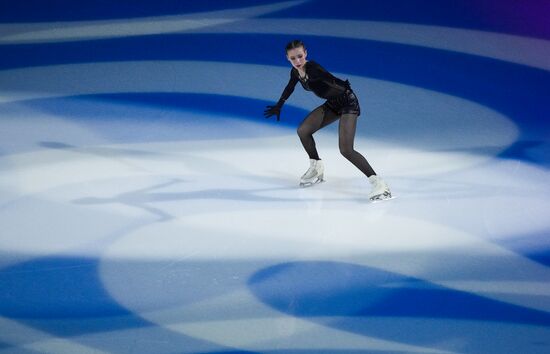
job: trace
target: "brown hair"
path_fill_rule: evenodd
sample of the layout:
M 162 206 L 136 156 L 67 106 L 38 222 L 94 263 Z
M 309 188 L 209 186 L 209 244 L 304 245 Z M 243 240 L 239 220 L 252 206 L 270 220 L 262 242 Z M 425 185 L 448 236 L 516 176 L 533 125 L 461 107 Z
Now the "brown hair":
M 288 54 L 288 51 L 296 48 L 303 47 L 305 51 L 306 49 L 305 44 L 300 40 L 294 40 L 290 42 L 286 45 L 286 51 Z

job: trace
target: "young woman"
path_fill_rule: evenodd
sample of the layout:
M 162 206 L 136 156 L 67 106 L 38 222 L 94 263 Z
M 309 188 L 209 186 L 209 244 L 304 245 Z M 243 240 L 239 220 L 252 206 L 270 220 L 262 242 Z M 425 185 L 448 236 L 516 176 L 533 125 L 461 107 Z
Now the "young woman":
M 324 173 L 324 166 L 318 154 L 313 136 L 315 132 L 339 119 L 339 146 L 341 154 L 367 176 L 372 186 L 372 190 L 368 197 L 372 200 L 381 200 L 391 198 L 391 193 L 387 184 L 378 176 L 364 157 L 354 149 L 354 142 L 357 120 L 360 114 L 360 108 L 358 100 L 351 88 L 349 81 L 344 81 L 335 77 L 316 62 L 307 60 L 307 51 L 303 42 L 299 40 L 295 40 L 287 44 L 286 55 L 293 67 L 290 73 L 290 79 L 279 100 L 274 106 L 268 106 L 264 112 L 266 118 L 275 115 L 279 122 L 281 109 L 285 102 L 293 92 L 296 85 L 299 81 L 303 88 L 326 100 L 322 105 L 314 109 L 301 123 L 297 131 L 303 146 L 310 158 L 310 167 L 302 177 L 300 183 L 300 187 L 308 187 L 323 181 Z

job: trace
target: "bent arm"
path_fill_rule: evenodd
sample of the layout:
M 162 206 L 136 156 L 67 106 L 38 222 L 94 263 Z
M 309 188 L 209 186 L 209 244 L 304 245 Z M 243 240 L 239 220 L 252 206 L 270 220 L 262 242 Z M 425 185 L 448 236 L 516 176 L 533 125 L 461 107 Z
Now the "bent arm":
M 314 77 L 321 80 L 329 86 L 339 91 L 344 92 L 351 87 L 350 86 L 349 81 L 344 81 L 334 76 L 319 64 L 315 62 L 311 62 L 312 65 L 307 66 L 311 73 L 310 77 Z

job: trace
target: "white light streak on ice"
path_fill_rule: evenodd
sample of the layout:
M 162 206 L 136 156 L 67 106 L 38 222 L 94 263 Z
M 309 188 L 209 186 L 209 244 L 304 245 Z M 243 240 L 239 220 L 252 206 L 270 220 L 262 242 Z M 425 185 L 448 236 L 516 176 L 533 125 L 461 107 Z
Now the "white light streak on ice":
M 0 317 L 0 341 L 7 343 L 12 346 L 5 349 L 0 349 L 0 353 L 14 353 L 14 347 L 22 349 L 27 349 L 32 352 L 49 353 L 53 354 L 64 353 L 101 354 L 108 354 L 110 352 L 91 347 L 86 346 L 76 341 L 64 338 L 58 337 L 49 333 L 41 331 L 8 318 Z
M 546 40 L 492 32 L 437 26 L 423 25 L 404 23 L 367 21 L 306 19 L 251 19 L 229 25 L 205 29 L 199 32 L 216 33 L 250 33 L 300 35 L 360 39 L 402 44 L 457 52 L 491 58 L 550 71 L 550 41 Z
M 296 37 L 300 35 L 360 39 L 402 44 L 451 51 L 485 57 L 533 67 L 544 70 L 550 70 L 550 41 L 541 39 L 484 31 L 437 26 L 390 22 L 314 19 L 256 19 L 252 17 L 297 5 L 302 2 L 288 2 L 279 4 L 260 6 L 256 8 L 223 11 L 203 14 L 120 20 L 56 23 L 0 25 L 0 33 L 7 33 L 0 37 L 0 44 L 35 43 L 55 41 L 69 41 L 127 36 L 149 35 L 165 33 L 236 33 L 283 34 Z
M 0 24 L 0 44 L 36 43 L 64 41 L 75 41 L 133 36 L 165 34 L 192 30 L 239 21 L 252 17 L 259 16 L 299 5 L 305 1 L 289 1 L 279 3 L 236 9 L 177 15 L 126 19 L 87 21 L 54 22 L 9 24 Z

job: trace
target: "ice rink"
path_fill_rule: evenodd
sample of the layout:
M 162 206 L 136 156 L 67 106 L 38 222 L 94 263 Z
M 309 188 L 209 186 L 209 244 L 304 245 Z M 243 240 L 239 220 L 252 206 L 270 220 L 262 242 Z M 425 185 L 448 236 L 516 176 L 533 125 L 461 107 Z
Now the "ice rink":
M 83 2 L 32 0 L 25 5 L 0 3 L 0 353 L 295 353 L 299 354 L 418 353 L 550 353 L 550 53 L 550 5 L 537 1 L 366 1 L 231 1 Z M 375 203 L 368 201 L 369 181 L 339 153 L 337 122 L 314 135 L 325 166 L 326 182 L 310 188 L 297 187 L 309 163 L 295 130 L 304 117 L 324 101 L 298 87 L 283 109 L 280 122 L 262 117 L 264 107 L 277 101 L 290 76 L 284 45 L 296 37 L 307 43 L 309 56 L 338 77 L 349 80 L 361 103 L 355 146 L 389 184 L 396 199 Z

